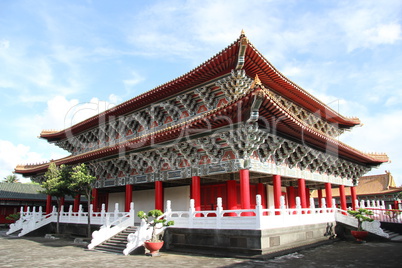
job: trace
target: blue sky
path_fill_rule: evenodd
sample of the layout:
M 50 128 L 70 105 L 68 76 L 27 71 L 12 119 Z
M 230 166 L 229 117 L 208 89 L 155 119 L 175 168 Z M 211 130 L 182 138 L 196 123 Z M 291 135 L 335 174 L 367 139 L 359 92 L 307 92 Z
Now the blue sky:
M 270 0 L 186 1 L 118 1 L 0 0 L 0 114 L 0 179 L 10 174 L 17 164 L 41 162 L 66 156 L 66 152 L 37 137 L 42 129 L 63 129 L 87 117 L 178 77 L 211 57 L 237 39 L 242 29 L 258 50 L 278 69 L 293 81 L 345 116 L 359 117 L 364 125 L 342 135 L 339 139 L 364 152 L 386 152 L 393 161 L 370 172 L 376 175 L 390 169 L 398 185 L 402 185 L 402 145 L 400 141 L 402 128 L 402 0 L 370 1 L 315 0 L 295 1 Z

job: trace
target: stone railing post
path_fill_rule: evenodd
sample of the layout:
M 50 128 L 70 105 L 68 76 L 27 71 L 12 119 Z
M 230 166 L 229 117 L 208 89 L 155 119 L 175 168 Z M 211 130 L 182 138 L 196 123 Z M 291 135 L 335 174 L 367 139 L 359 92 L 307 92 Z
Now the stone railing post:
M 68 222 L 71 223 L 71 219 L 73 211 L 73 206 L 71 205 L 69 205 L 68 216 Z
M 280 214 L 282 214 L 285 212 L 282 210 L 286 209 L 285 204 L 285 198 L 284 196 L 280 196 Z
M 297 214 L 301 214 L 301 208 L 302 210 L 301 204 L 301 200 L 299 196 L 298 196 L 295 198 L 296 202 L 296 206 Z
M 78 222 L 81 222 L 82 210 L 82 206 L 80 203 L 78 213 Z
M 310 197 L 310 208 L 312 213 L 315 213 L 315 205 L 314 198 L 312 197 Z
M 104 202 L 101 206 L 101 211 L 100 224 L 104 225 L 105 224 L 104 220 L 105 222 L 105 213 L 106 215 L 105 206 Z
M 194 199 L 191 199 L 190 202 L 189 215 L 188 219 L 189 223 L 188 221 L 189 228 L 192 228 L 193 227 L 193 223 L 195 215 L 194 216 L 195 208 L 195 203 Z
M 322 213 L 327 213 L 326 206 L 326 199 L 324 198 L 322 198 L 321 203 Z
M 171 205 L 171 201 L 169 200 L 167 200 L 166 205 L 166 213 L 165 211 L 167 222 L 171 220 L 171 211 L 172 213 Z
M 258 229 L 262 229 L 262 221 L 263 217 L 261 216 L 263 215 L 262 208 L 263 210 L 262 206 L 261 195 L 256 195 L 256 211 L 255 209 L 256 219 L 255 228 Z
M 130 225 L 133 226 L 134 226 L 135 219 L 135 215 L 134 202 L 130 202 L 130 207 L 129 214 L 131 222 Z
M 118 219 L 119 209 L 119 205 L 120 204 L 116 203 L 115 204 L 114 216 L 113 221 L 116 221 Z
M 360 201 L 360 206 L 361 208 L 365 208 L 366 206 L 365 205 L 365 201 L 363 200 Z
M 223 198 L 219 197 L 217 199 L 216 217 L 216 227 L 217 229 L 221 229 L 221 220 L 223 216 L 222 213 L 223 208 L 222 207 L 222 199 Z

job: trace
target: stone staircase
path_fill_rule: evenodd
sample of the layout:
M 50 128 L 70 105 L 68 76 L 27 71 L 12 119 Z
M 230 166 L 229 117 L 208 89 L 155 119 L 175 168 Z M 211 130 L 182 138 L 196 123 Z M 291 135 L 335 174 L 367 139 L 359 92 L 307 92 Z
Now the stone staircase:
M 383 228 L 384 232 L 388 234 L 389 236 L 389 240 L 395 242 L 402 242 L 402 235 L 398 233 L 393 232 Z
M 137 227 L 133 226 L 135 227 L 129 227 L 123 231 L 119 233 L 103 243 L 95 247 L 94 250 L 111 253 L 123 255 L 123 251 L 126 247 L 127 241 L 127 236 L 131 233 L 135 233 L 137 229 Z

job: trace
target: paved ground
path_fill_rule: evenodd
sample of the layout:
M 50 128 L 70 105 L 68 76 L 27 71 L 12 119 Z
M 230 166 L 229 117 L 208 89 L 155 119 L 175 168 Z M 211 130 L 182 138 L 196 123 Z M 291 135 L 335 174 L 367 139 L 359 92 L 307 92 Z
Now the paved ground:
M 229 258 L 209 257 L 185 254 L 163 253 L 161 257 L 148 257 L 144 255 L 136 255 L 126 256 L 110 254 L 86 250 L 84 247 L 73 243 L 71 239 L 62 239 L 54 240 L 41 237 L 34 237 L 18 238 L 5 236 L 5 231 L 0 231 L 0 267 L 28 267 L 32 268 L 41 267 L 129 267 L 134 266 L 151 267 L 157 265 L 163 267 L 309 267 L 402 267 L 402 243 L 388 242 L 370 242 L 362 244 L 358 244 L 352 241 L 341 241 L 311 249 L 305 250 L 271 259 L 247 259 Z

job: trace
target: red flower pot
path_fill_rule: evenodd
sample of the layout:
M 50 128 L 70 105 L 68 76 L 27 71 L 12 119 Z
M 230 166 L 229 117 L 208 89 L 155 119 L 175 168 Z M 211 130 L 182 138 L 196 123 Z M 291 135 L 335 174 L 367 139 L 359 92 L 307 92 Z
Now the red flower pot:
M 149 250 L 151 255 L 158 253 L 158 252 L 162 247 L 164 243 L 164 241 L 156 242 L 152 242 L 146 241 L 145 243 L 144 241 L 144 246 Z
M 367 237 L 368 233 L 367 231 L 353 231 L 352 229 L 351 233 L 353 236 L 354 237 L 355 237 L 357 241 L 362 241 Z

